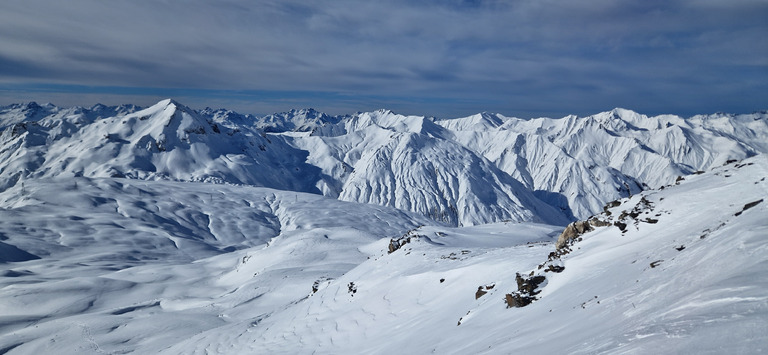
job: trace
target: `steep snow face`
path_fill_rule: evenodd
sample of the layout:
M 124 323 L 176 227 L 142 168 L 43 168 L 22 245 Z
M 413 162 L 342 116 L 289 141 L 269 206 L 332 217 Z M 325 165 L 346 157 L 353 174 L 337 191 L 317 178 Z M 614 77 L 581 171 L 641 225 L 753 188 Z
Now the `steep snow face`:
M 516 221 L 544 221 L 555 224 L 565 224 L 569 219 L 569 215 L 542 202 L 521 184 L 486 160 L 452 140 L 452 133 L 424 117 L 399 115 L 388 111 L 382 110 L 355 116 L 323 131 L 319 130 L 310 135 L 283 135 L 292 145 L 309 152 L 308 162 L 321 168 L 324 176 L 331 178 L 323 181 L 321 189 L 329 196 L 337 196 L 341 200 L 385 205 L 419 213 L 435 220 L 454 225 L 470 225 L 509 220 Z M 329 136 L 320 135 L 328 131 L 334 132 Z
M 741 159 L 768 151 L 765 143 L 768 139 L 768 116 L 765 112 L 746 115 L 731 115 L 721 114 L 684 119 L 673 115 L 650 117 L 621 108 L 587 117 L 568 116 L 560 119 L 541 118 L 526 120 L 495 115 L 485 118 L 481 115 L 458 119 L 438 120 L 437 124 L 456 131 L 454 135 L 456 141 L 491 160 L 503 171 L 518 179 L 531 189 L 540 192 L 540 197 L 559 207 L 568 206 L 576 217 L 585 218 L 597 212 L 606 202 L 633 194 L 647 188 L 656 188 L 672 182 L 679 176 L 721 165 L 730 159 Z
M 506 121 L 510 119 L 502 115 L 498 114 L 484 112 L 467 117 L 451 119 L 444 119 L 437 121 L 438 124 L 452 131 L 491 131 L 495 130 L 505 123 Z
M 442 212 L 457 209 L 436 189 L 430 189 L 429 202 L 411 203 L 396 191 L 408 190 L 407 179 L 396 179 L 392 170 L 401 162 L 391 154 L 403 133 L 417 134 L 425 140 L 439 140 L 444 146 L 460 145 L 473 154 L 491 161 L 501 173 L 520 182 L 538 198 L 554 207 L 566 216 L 585 218 L 599 211 L 606 202 L 636 194 L 644 189 L 659 187 L 672 182 L 679 176 L 721 165 L 728 160 L 745 158 L 761 152 L 768 152 L 768 120 L 766 114 L 697 116 L 689 120 L 670 115 L 647 117 L 623 108 L 586 117 L 569 116 L 559 119 L 544 118 L 525 120 L 486 113 L 455 119 L 437 120 L 420 116 L 403 116 L 384 110 L 358 114 L 303 136 L 294 135 L 289 143 L 310 152 L 309 162 L 321 168 L 325 178 L 321 190 L 327 195 L 371 203 L 398 205 L 449 220 Z M 438 155 L 441 159 L 420 163 L 456 174 L 469 173 L 464 169 L 449 166 L 468 162 Z M 499 217 L 492 212 L 487 217 L 475 219 L 476 215 L 467 213 L 470 218 L 459 223 L 485 223 Z M 429 149 L 434 143 L 401 148 L 402 156 L 408 156 L 407 149 Z M 392 159 L 391 166 L 375 162 L 377 153 L 381 162 Z M 435 180 L 426 175 L 415 179 L 420 182 Z M 414 151 L 410 156 L 426 159 L 426 155 Z M 362 166 L 357 166 L 358 158 L 367 157 Z M 423 207 L 437 204 L 438 209 Z M 428 174 L 433 169 L 420 169 Z
M 768 284 L 766 258 L 758 256 L 768 251 L 768 204 L 768 157 L 758 156 L 717 168 L 708 173 L 687 177 L 675 185 L 623 199 L 596 217 L 613 225 L 584 234 L 581 241 L 570 247 L 573 251 L 563 258 L 564 272 L 550 276 L 537 301 L 529 308 L 520 310 L 522 318 L 549 309 L 561 316 L 551 317 L 542 313 L 542 320 L 526 330 L 524 336 L 552 327 L 558 328 L 556 339 L 588 339 L 581 343 L 575 341 L 560 348 L 567 353 L 748 353 L 764 350 L 768 340 L 767 330 L 768 298 L 763 291 Z M 513 352 L 517 349 L 540 350 L 554 349 L 552 345 L 523 343 L 505 345 L 503 352 Z M 570 319 L 566 324 L 557 321 L 555 317 Z M 738 333 L 736 343 L 728 339 Z
M 520 183 L 501 172 L 483 158 L 478 157 L 470 151 L 452 142 L 412 133 L 394 133 L 392 140 L 379 148 L 365 152 L 354 166 L 354 171 L 346 181 L 339 198 L 343 200 L 379 204 L 416 212 L 451 225 L 474 225 L 506 220 L 521 221 L 544 221 L 554 224 L 567 224 L 568 218 L 550 206 L 538 200 Z
M 274 143 L 264 136 L 244 133 L 209 122 L 192 110 L 171 100 L 164 100 L 149 108 L 126 115 L 94 120 L 72 118 L 80 116 L 48 117 L 38 122 L 18 124 L 4 131 L 0 158 L 10 164 L 0 172 L 0 179 L 7 187 L 21 177 L 87 176 L 92 177 L 126 177 L 144 179 L 169 179 L 173 180 L 223 182 L 273 187 L 286 190 L 318 192 L 314 186 L 319 170 L 304 163 L 306 154 L 284 144 L 279 139 Z

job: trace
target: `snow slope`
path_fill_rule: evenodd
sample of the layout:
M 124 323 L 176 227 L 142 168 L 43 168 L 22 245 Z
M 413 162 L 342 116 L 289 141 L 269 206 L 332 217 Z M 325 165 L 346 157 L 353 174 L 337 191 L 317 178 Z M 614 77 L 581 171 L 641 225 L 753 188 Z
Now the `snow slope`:
M 622 109 L 613 110 L 586 117 L 568 116 L 559 119 L 541 118 L 527 120 L 487 114 L 457 119 L 439 120 L 435 122 L 456 132 L 454 136 L 457 141 L 488 159 L 546 199 L 547 195 L 561 199 L 560 206 L 568 205 L 576 217 L 585 218 L 599 211 L 605 203 L 650 188 L 656 188 L 673 182 L 679 176 L 710 169 L 732 159 L 742 159 L 768 151 L 768 117 L 765 112 L 745 115 L 716 114 L 685 119 L 672 115 L 650 117 Z
M 451 133 L 423 117 L 399 115 L 383 110 L 371 113 L 365 113 L 343 122 L 343 131 L 348 133 L 326 139 L 316 136 L 290 136 L 290 143 L 310 152 L 309 162 L 316 166 L 332 165 L 323 172 L 330 176 L 337 175 L 344 185 L 335 185 L 341 190 L 330 193 L 342 200 L 384 205 L 415 212 L 452 225 L 474 225 L 507 220 L 520 221 L 542 221 L 554 224 L 565 224 L 569 220 L 562 212 L 542 202 L 516 180 L 511 178 L 482 157 L 449 139 Z M 341 166 L 349 169 L 332 169 Z
M 0 349 L 14 353 L 44 353 L 77 354 L 134 351 L 151 354 L 205 330 L 229 323 L 228 318 L 255 320 L 261 313 L 273 313 L 307 295 L 315 279 L 338 277 L 366 258 L 356 247 L 382 238 L 393 237 L 430 220 L 419 216 L 380 206 L 351 204 L 316 195 L 259 188 L 198 183 L 78 177 L 74 179 L 38 179 L 0 193 L 0 300 Z M 248 270 L 240 269 L 250 259 Z
M 561 272 L 543 272 L 539 267 L 553 249 L 545 226 L 501 225 L 455 229 L 425 227 L 411 232 L 412 241 L 389 255 L 385 239 L 365 247 L 372 257 L 291 307 L 249 326 L 242 324 L 205 332 L 169 349 L 168 353 L 203 353 L 205 349 L 237 352 L 302 353 L 554 353 L 716 353 L 743 354 L 764 352 L 768 343 L 768 298 L 764 292 L 768 284 L 766 256 L 767 247 L 768 160 L 761 156 L 688 179 L 679 185 L 634 196 L 609 209 L 613 217 L 600 216 L 608 221 L 618 221 L 622 211 L 639 211 L 624 233 L 616 226 L 603 227 L 582 236 L 583 240 L 572 246 L 573 251 L 556 261 L 565 269 Z M 516 289 L 515 273 L 547 275 L 535 302 L 524 308 L 507 308 L 503 295 Z M 479 288 L 487 292 L 478 298 Z
M 638 353 L 760 353 L 768 343 L 768 264 L 765 257 L 768 247 L 768 158 L 760 155 L 682 180 L 661 190 L 648 191 L 620 200 L 595 217 L 612 224 L 584 234 L 560 258 L 550 258 L 561 227 L 528 223 L 505 223 L 453 228 L 393 208 L 339 201 L 318 195 L 244 186 L 219 185 L 197 182 L 143 181 L 114 178 L 35 179 L 0 193 L 0 249 L 31 260 L 0 262 L 0 349 L 10 354 L 55 353 L 271 353 L 275 354 L 332 353 Z M 516 273 L 546 276 L 533 303 L 523 308 L 507 308 L 504 296 L 518 289 Z M 561 272 L 548 271 L 538 265 L 565 267 Z

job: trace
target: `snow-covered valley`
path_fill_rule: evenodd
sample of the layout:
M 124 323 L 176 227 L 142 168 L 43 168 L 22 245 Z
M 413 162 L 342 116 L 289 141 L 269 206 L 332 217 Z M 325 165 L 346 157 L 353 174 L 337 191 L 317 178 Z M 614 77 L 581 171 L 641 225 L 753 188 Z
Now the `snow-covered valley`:
M 135 106 L 72 108 L 26 104 L 0 108 L 0 331 L 0 354 L 154 353 L 185 354 L 408 353 L 756 353 L 768 351 L 768 158 L 768 114 L 647 117 L 621 108 L 591 116 L 525 120 L 484 113 L 454 120 L 402 115 L 385 110 L 333 117 L 308 109 L 258 118 L 223 110 L 193 110 L 171 99 L 143 110 Z M 589 219 L 592 226 L 555 245 L 568 222 Z

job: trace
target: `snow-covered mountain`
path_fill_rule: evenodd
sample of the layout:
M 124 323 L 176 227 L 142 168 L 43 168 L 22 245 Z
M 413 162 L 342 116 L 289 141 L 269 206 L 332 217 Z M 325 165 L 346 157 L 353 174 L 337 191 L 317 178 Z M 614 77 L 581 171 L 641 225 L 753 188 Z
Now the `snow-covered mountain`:
M 744 158 L 766 152 L 768 139 L 768 116 L 765 112 L 746 115 L 733 115 L 721 114 L 706 116 L 697 116 L 687 119 L 669 115 L 649 117 L 627 110 L 617 109 L 584 118 L 569 116 L 559 119 L 544 118 L 525 120 L 495 116 L 495 122 L 504 122 L 494 129 L 484 129 L 493 125 L 481 125 L 479 129 L 473 128 L 471 121 L 459 119 L 440 121 L 438 123 L 462 132 L 457 134 L 458 140 L 497 164 L 501 169 L 542 194 L 558 193 L 566 199 L 575 216 L 584 218 L 599 211 L 606 202 L 635 193 L 644 188 L 656 188 L 673 182 L 677 177 L 721 165 L 728 160 Z
M 609 204 L 583 229 L 555 247 L 563 227 L 542 224 L 509 222 L 454 228 L 420 215 L 385 206 L 347 202 L 315 194 L 231 184 L 80 176 L 29 177 L 0 193 L 0 353 L 17 354 L 165 353 L 169 354 L 242 353 L 298 354 L 379 353 L 635 353 L 760 353 L 768 343 L 767 253 L 768 249 L 768 158 L 760 155 L 684 178 L 659 190 L 648 190 Z M 210 128 L 180 112 L 177 126 Z M 524 296 L 532 302 L 521 308 L 514 300 Z M 185 136 L 175 128 L 163 133 L 173 134 Z
M 334 117 L 309 109 L 258 117 L 225 110 L 195 110 L 169 99 L 144 109 L 131 105 L 63 108 L 29 103 L 0 108 L 0 354 L 166 353 L 181 354 L 498 353 L 758 353 L 768 350 L 768 262 L 768 157 L 768 114 L 647 117 L 622 108 L 586 117 L 520 119 L 487 113 L 453 119 L 401 115 L 385 110 Z
M 149 108 L 124 115 L 104 118 L 75 114 L 47 116 L 37 121 L 28 121 L 12 124 L 0 134 L 0 186 L 7 188 L 25 179 L 47 177 L 74 176 L 97 177 L 123 177 L 147 180 L 201 181 L 266 186 L 285 190 L 317 192 L 312 183 L 318 179 L 319 169 L 304 162 L 306 154 L 286 145 L 279 139 L 273 141 L 265 135 L 244 134 L 237 129 L 220 126 L 187 107 L 172 100 L 164 100 Z
M 198 112 L 172 100 L 165 100 L 143 110 L 130 104 L 116 107 L 60 108 L 52 105 L 22 104 L 0 107 L 0 188 L 7 189 L 27 179 L 62 176 L 115 177 L 149 180 L 201 181 L 245 185 L 321 194 L 342 200 L 389 206 L 415 212 L 454 226 L 506 221 L 534 221 L 561 224 L 599 212 L 606 202 L 670 183 L 681 176 L 768 151 L 768 113 L 741 115 L 719 114 L 686 118 L 668 115 L 650 117 L 620 109 L 585 117 L 521 119 L 486 113 L 453 119 L 401 115 L 385 110 L 333 117 L 313 110 L 298 110 L 261 117 L 240 114 L 229 110 L 204 109 Z

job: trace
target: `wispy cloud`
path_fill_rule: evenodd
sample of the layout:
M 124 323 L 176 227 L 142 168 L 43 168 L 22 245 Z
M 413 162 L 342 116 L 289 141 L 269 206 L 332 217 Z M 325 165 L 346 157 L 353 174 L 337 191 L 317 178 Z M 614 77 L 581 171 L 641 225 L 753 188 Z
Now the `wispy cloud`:
M 308 105 L 327 110 L 365 110 L 376 104 L 417 113 L 453 116 L 486 110 L 524 116 L 588 113 L 620 106 L 647 112 L 694 113 L 712 111 L 747 111 L 766 108 L 765 94 L 768 90 L 767 2 L 761 0 L 595 1 L 535 0 L 507 1 L 290 1 L 117 0 L 108 2 L 92 0 L 5 0 L 0 9 L 0 72 L 1 100 L 12 100 L 22 92 L 43 94 L 57 87 L 73 101 L 86 94 L 165 96 L 195 97 L 198 104 L 226 99 L 236 107 L 255 109 L 253 100 L 266 100 L 258 109 L 268 111 Z

